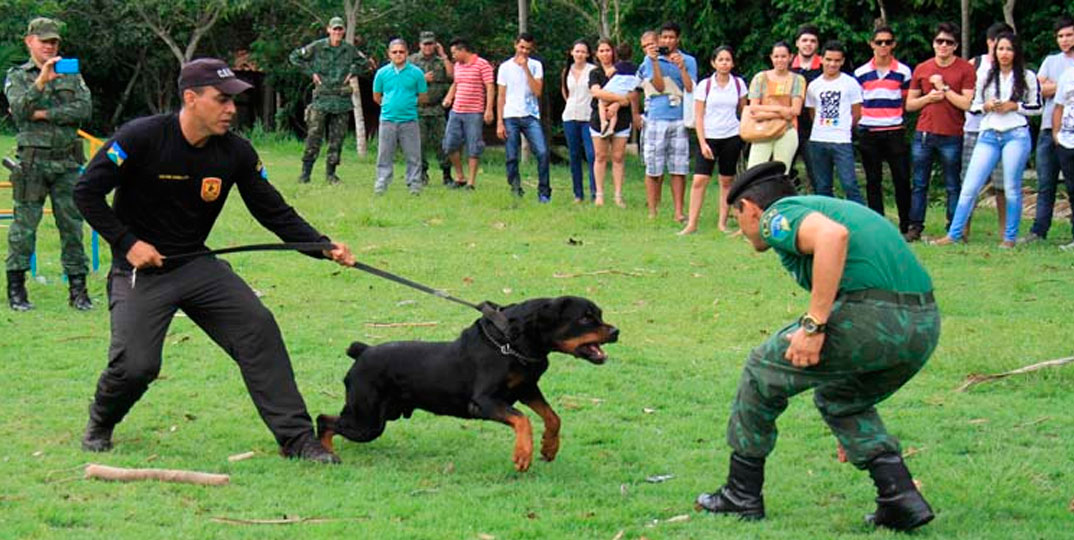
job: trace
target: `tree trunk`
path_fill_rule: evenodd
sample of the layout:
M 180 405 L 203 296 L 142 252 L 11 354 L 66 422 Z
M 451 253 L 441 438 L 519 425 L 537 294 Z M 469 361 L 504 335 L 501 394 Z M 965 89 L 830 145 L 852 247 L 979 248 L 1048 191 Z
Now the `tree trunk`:
M 960 4 L 961 16 L 961 26 L 962 30 L 961 43 L 962 58 L 969 58 L 970 52 L 970 0 L 961 0 Z
M 132 93 L 140 73 L 145 61 L 145 49 L 141 49 L 139 59 L 135 67 L 134 71 L 130 77 L 126 86 L 111 117 L 109 124 L 109 128 L 114 128 L 122 114 L 126 103 Z
M 1017 33 L 1017 28 L 1015 24 L 1014 15 L 1014 11 L 1016 0 L 1005 0 L 1003 7 L 1003 12 L 1005 21 Z
M 529 0 L 517 0 L 518 10 L 518 21 L 519 33 L 523 33 L 528 31 L 529 5 Z
M 356 151 L 359 157 L 365 157 L 367 154 L 366 134 L 364 122 L 364 114 L 362 106 L 362 99 L 360 90 L 359 79 L 353 76 L 350 83 L 353 91 L 351 98 L 354 112 L 356 144 Z

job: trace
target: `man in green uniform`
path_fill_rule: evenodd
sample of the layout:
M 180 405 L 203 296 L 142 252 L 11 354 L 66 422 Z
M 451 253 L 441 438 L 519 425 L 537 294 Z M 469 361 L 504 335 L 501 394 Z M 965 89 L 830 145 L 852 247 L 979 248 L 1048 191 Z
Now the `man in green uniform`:
M 453 79 L 453 64 L 441 44 L 437 42 L 435 34 L 430 31 L 422 31 L 420 35 L 420 50 L 409 56 L 408 61 L 423 71 L 428 88 L 426 101 L 419 104 L 419 126 L 421 137 L 421 147 L 423 151 L 422 166 L 422 183 L 427 185 L 429 180 L 429 163 L 424 154 L 435 151 L 439 165 L 443 173 L 443 183 L 447 185 L 452 183 L 450 163 L 443 151 L 442 144 L 446 124 L 445 111 L 442 104 Z
M 78 73 L 57 74 L 54 66 L 61 58 L 58 54 L 60 39 L 58 22 L 45 18 L 34 18 L 29 24 L 25 41 L 31 60 L 8 70 L 4 89 L 17 130 L 17 150 L 19 165 L 11 174 L 14 204 L 14 220 L 8 232 L 8 254 L 6 259 L 8 303 L 16 312 L 32 309 L 25 286 L 25 278 L 35 246 L 37 227 L 41 220 L 46 197 L 51 198 L 52 208 L 61 239 L 63 268 L 69 282 L 69 304 L 79 310 L 91 310 L 92 304 L 86 289 L 87 262 L 82 243 L 82 218 L 73 201 L 72 194 L 84 156 L 81 141 L 77 134 L 79 123 L 89 119 L 92 111 L 90 90 Z
M 741 229 L 758 252 L 773 248 L 799 285 L 811 292 L 808 311 L 796 321 L 784 327 L 750 353 L 739 384 L 727 430 L 727 441 L 733 450 L 727 483 L 714 493 L 702 493 L 697 500 L 698 509 L 750 519 L 764 518 L 762 490 L 765 459 L 776 443 L 776 419 L 787 407 L 789 397 L 814 388 L 814 402 L 852 464 L 869 472 L 877 487 L 877 511 L 866 518 L 876 525 L 905 531 L 925 524 L 935 516 L 917 489 L 901 457 L 899 442 L 887 432 L 874 407 L 904 385 L 922 367 L 936 347 L 940 331 L 940 317 L 933 298 L 931 279 L 891 223 L 862 205 L 828 197 L 797 196 L 781 162 L 772 162 L 755 166 L 739 176 L 728 192 L 727 202 L 735 208 Z
M 319 39 L 292 51 L 289 58 L 290 62 L 312 78 L 314 86 L 312 104 L 306 109 L 307 134 L 302 161 L 302 172 L 298 180 L 301 184 L 309 182 L 314 164 L 319 154 L 322 141 L 327 133 L 328 147 L 326 162 L 326 180 L 330 183 L 341 182 L 335 172 L 339 163 L 342 144 L 353 109 L 351 98 L 353 92 L 350 83 L 351 78 L 359 75 L 364 58 L 354 45 L 344 42 L 345 24 L 341 17 L 332 17 L 327 27 L 328 37 Z

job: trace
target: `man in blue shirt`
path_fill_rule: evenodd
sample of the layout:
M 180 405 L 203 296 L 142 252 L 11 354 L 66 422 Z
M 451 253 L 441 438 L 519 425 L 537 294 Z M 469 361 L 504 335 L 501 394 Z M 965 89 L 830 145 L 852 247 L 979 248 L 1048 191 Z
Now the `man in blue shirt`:
M 691 94 L 698 75 L 696 59 L 678 49 L 681 29 L 677 23 L 667 22 L 660 29 L 659 46 L 651 45 L 645 49 L 646 58 L 638 71 L 639 78 L 648 83 L 659 93 L 647 97 L 643 139 L 643 157 L 646 167 L 646 188 L 649 217 L 655 218 L 660 200 L 664 171 L 671 175 L 675 221 L 685 221 L 683 206 L 685 179 L 689 166 L 689 138 L 684 121 L 684 103 L 687 94 Z M 683 95 L 674 95 L 666 90 L 673 87 L 679 89 Z
M 407 163 L 406 182 L 411 194 L 418 195 L 422 187 L 422 158 L 418 120 L 418 101 L 424 102 L 428 84 L 421 69 L 407 62 L 407 43 L 401 39 L 394 39 L 389 44 L 388 51 L 390 63 L 377 71 L 373 84 L 373 99 L 381 107 L 377 164 L 377 177 L 374 189 L 376 194 L 383 194 L 392 180 L 394 155 L 397 144 L 402 148 Z

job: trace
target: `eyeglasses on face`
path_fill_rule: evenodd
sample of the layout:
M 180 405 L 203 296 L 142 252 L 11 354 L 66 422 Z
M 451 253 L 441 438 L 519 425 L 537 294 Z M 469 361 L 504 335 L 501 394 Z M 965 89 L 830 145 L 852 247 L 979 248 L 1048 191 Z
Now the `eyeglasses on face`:
M 934 38 L 934 44 L 938 45 L 949 46 L 954 46 L 958 43 L 954 40 L 943 38 Z
M 878 39 L 873 41 L 874 44 L 881 47 L 894 45 L 895 41 L 894 39 Z

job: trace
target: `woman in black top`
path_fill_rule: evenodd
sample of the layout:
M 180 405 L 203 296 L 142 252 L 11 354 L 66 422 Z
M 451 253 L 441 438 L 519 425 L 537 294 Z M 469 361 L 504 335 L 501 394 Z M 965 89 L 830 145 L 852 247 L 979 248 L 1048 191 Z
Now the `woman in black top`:
M 593 99 L 590 127 L 594 150 L 594 173 L 596 184 L 596 198 L 594 204 L 598 206 L 603 205 L 604 180 L 606 173 L 606 166 L 610 153 L 612 164 L 615 204 L 621 208 L 625 207 L 622 197 L 622 190 L 625 172 L 624 160 L 626 143 L 631 131 L 631 109 L 636 107 L 636 92 L 623 96 L 604 90 L 604 86 L 616 73 L 616 53 L 613 42 L 609 39 L 603 38 L 598 42 L 596 56 L 598 63 L 597 69 L 591 70 L 589 83 Z M 618 102 L 620 106 L 616 118 L 616 132 L 609 137 L 602 137 L 598 100 L 609 102 Z

